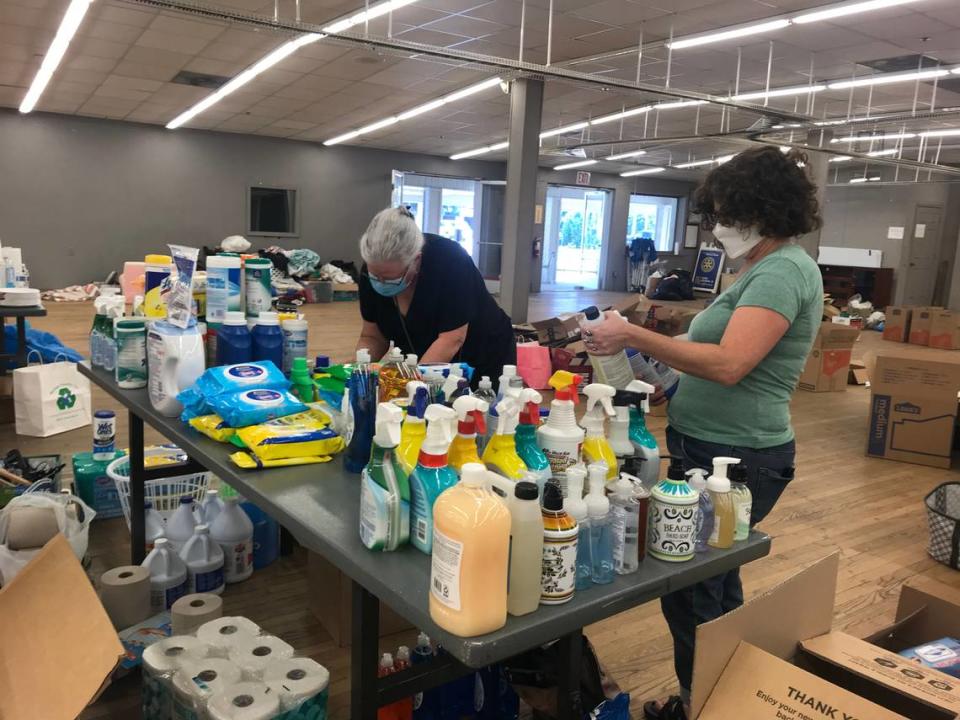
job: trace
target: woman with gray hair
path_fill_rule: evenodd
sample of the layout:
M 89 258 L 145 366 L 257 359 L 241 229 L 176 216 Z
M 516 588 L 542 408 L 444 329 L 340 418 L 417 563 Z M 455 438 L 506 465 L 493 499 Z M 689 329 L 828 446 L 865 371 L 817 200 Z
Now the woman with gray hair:
M 408 208 L 386 208 L 375 216 L 360 240 L 360 252 L 364 262 L 359 283 L 359 298 L 363 324 L 357 348 L 368 347 L 373 357 L 383 356 L 390 340 L 407 352 L 416 353 L 422 362 L 465 362 L 475 368 L 474 385 L 483 374 L 496 381 L 504 364 L 516 364 L 516 350 L 510 320 L 487 290 L 482 276 L 470 257 L 457 243 L 437 235 L 421 232 Z

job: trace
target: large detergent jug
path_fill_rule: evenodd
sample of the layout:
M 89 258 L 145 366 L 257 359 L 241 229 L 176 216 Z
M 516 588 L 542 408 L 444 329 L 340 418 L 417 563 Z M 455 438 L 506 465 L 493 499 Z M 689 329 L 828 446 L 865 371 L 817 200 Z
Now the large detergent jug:
M 452 405 L 458 420 L 457 431 L 449 450 L 448 457 L 450 466 L 459 474 L 463 466 L 469 462 L 481 463 L 478 450 L 478 437 L 484 436 L 486 431 L 486 416 L 489 406 L 487 402 L 476 396 L 463 395 L 457 398 Z
M 221 547 L 209 537 L 209 527 L 205 524 L 200 524 L 195 527 L 193 535 L 183 546 L 179 554 L 187 569 L 187 594 L 203 593 L 222 594 L 225 585 L 224 576 L 224 555 Z
M 163 320 L 156 320 L 150 324 L 147 337 L 148 369 L 148 395 L 155 410 L 166 417 L 176 417 L 182 412 L 183 406 L 177 399 L 177 395 L 193 385 L 205 369 L 205 350 L 202 336 L 199 331 L 195 320 L 191 318 L 186 329 L 179 328 Z
M 169 542 L 166 538 L 159 538 L 154 542 L 154 547 L 141 564 L 148 569 L 150 576 L 150 587 L 151 609 L 158 612 L 168 609 L 181 597 L 187 593 L 187 570 L 185 565 L 174 550 L 170 547 Z
M 430 554 L 433 540 L 433 507 L 438 496 L 445 490 L 457 483 L 457 473 L 448 465 L 447 454 L 452 439 L 452 424 L 456 413 L 450 408 L 435 403 L 426 408 L 427 432 L 419 454 L 419 460 L 410 478 L 411 508 L 411 544 L 422 552 Z
M 585 463 L 604 463 L 607 468 L 607 480 L 613 480 L 618 477 L 618 464 L 616 456 L 604 432 L 606 418 L 616 416 L 611 402 L 616 392 L 612 386 L 596 383 L 591 383 L 584 388 L 584 393 L 587 397 L 587 406 L 581 424 L 587 433 L 583 443 L 583 454 Z
M 232 496 L 224 499 L 224 507 L 216 517 L 210 529 L 210 537 L 221 546 L 224 556 L 224 577 L 227 584 L 240 582 L 249 578 L 253 572 L 253 525 L 246 513 L 239 507 L 239 496 Z
M 578 401 L 577 385 L 582 381 L 580 376 L 561 370 L 554 373 L 547 383 L 556 390 L 546 422 L 537 429 L 536 434 L 538 442 L 550 465 L 552 474 L 556 477 L 562 477 L 568 468 L 579 463 L 585 432 L 577 425 L 574 407 Z

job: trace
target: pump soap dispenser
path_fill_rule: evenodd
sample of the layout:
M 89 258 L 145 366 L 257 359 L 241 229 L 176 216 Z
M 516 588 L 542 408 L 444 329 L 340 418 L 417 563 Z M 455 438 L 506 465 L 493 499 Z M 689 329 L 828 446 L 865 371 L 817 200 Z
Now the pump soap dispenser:
M 651 532 L 649 550 L 650 554 L 659 559 L 672 562 L 681 562 L 691 560 L 695 554 L 696 528 L 698 509 L 698 493 L 689 486 L 685 480 L 682 462 L 679 458 L 672 458 L 666 478 L 652 490 L 651 505 Z
M 583 454 L 585 463 L 604 463 L 607 468 L 607 480 L 612 480 L 618 478 L 618 464 L 616 456 L 605 435 L 604 428 L 606 418 L 615 416 L 612 400 L 616 392 L 613 386 L 596 383 L 591 383 L 584 388 L 584 393 L 587 397 L 587 406 L 581 423 L 586 432 L 586 436 L 583 445 Z
M 418 463 L 410 477 L 411 509 L 411 544 L 423 553 L 430 554 L 433 541 L 433 507 L 438 496 L 445 490 L 455 485 L 457 481 L 457 473 L 448 465 L 447 452 L 452 440 L 452 423 L 456 413 L 452 409 L 442 405 L 432 404 L 426 408 L 427 433 L 420 450 Z
M 728 466 L 740 463 L 738 458 L 722 457 L 715 457 L 713 461 L 714 469 L 707 482 L 707 490 L 710 494 L 714 509 L 715 524 L 708 543 L 711 547 L 722 549 L 730 548 L 733 544 L 736 530 L 736 509 L 730 481 L 727 475 Z

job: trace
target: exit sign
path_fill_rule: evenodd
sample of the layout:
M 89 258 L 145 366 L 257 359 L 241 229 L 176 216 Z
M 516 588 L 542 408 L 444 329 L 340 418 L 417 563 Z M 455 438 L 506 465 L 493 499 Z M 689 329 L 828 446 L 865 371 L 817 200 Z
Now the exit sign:
M 587 171 L 578 171 L 576 174 L 576 185 L 589 185 L 591 180 L 591 173 Z

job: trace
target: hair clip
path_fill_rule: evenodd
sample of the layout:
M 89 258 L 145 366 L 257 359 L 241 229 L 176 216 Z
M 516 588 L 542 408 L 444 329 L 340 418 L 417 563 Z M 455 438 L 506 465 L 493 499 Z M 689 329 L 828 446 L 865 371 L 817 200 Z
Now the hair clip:
M 397 207 L 397 209 L 401 215 L 411 219 L 415 219 L 415 218 L 409 207 L 402 205 Z

